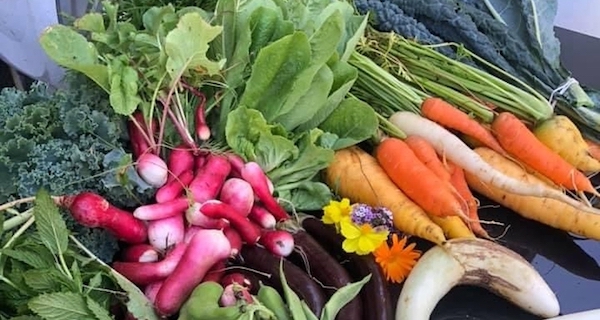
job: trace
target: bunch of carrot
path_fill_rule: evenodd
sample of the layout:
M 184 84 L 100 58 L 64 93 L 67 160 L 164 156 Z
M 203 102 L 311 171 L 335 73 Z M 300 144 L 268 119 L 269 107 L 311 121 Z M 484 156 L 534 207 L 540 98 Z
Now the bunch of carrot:
M 532 130 L 512 113 L 502 112 L 496 115 L 489 125 L 484 125 L 440 98 L 431 97 L 424 99 L 420 109 L 421 115 L 410 112 L 396 112 L 388 120 L 406 135 L 405 139 L 385 138 L 376 146 L 374 157 L 356 148 L 338 151 L 334 162 L 327 171 L 326 180 L 335 191 L 353 201 L 386 206 L 393 211 L 395 226 L 402 231 L 440 244 L 443 240 L 440 235 L 449 238 L 477 236 L 489 238 L 478 217 L 478 202 L 471 189 L 528 218 L 571 232 L 600 240 L 600 211 L 587 203 L 585 195 L 599 195 L 591 182 L 578 167 L 583 164 L 594 169 L 588 145 L 572 127 L 559 133 L 572 138 L 568 146 L 577 156 L 564 156 L 567 146 L 544 143 L 553 140 L 547 137 L 553 130 Z M 556 117 L 536 127 L 565 125 L 564 118 L 557 122 Z M 582 198 L 577 199 L 566 194 L 565 189 Z M 475 151 L 463 140 L 474 141 Z M 545 140 L 535 135 L 544 135 Z M 368 183 L 358 183 L 359 179 Z M 464 136 L 462 140 L 456 134 Z

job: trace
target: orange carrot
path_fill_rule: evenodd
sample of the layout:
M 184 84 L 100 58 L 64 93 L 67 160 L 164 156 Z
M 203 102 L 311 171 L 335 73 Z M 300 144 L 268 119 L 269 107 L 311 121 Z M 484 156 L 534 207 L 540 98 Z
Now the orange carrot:
M 457 215 L 463 217 L 467 217 L 466 212 L 463 212 L 460 202 L 455 198 L 454 194 L 442 179 L 435 174 L 422 163 L 404 141 L 394 138 L 387 138 L 380 143 L 376 150 L 376 158 L 381 166 L 393 182 L 412 200 L 430 214 L 441 217 Z
M 474 197 L 469 188 L 465 177 L 464 170 L 458 166 L 448 161 L 448 170 L 451 175 L 451 182 L 455 189 L 463 200 L 463 205 L 467 205 L 466 211 L 470 220 L 466 222 L 475 234 L 485 238 L 490 238 L 487 232 L 481 225 L 478 213 L 478 204 L 475 197 Z
M 594 194 L 598 194 L 591 183 L 586 176 L 538 140 L 532 132 L 514 114 L 507 112 L 502 112 L 496 117 L 492 123 L 492 130 L 503 148 L 514 158 L 522 162 L 562 187 L 572 190 L 589 192 Z
M 420 161 L 435 174 L 444 181 L 450 181 L 450 173 L 446 169 L 444 165 L 438 156 L 434 148 L 428 141 L 421 137 L 417 135 L 409 135 L 404 141 L 410 148 L 415 154 Z
M 590 156 L 599 161 L 600 161 L 600 144 L 597 143 L 588 139 L 584 139 L 588 146 L 588 152 Z
M 501 146 L 488 129 L 487 129 L 480 123 L 472 118 L 467 114 L 442 99 L 435 97 L 429 97 L 424 100 L 421 105 L 421 113 L 427 118 L 443 126 L 460 132 L 476 139 L 488 147 L 504 155 L 505 153 Z

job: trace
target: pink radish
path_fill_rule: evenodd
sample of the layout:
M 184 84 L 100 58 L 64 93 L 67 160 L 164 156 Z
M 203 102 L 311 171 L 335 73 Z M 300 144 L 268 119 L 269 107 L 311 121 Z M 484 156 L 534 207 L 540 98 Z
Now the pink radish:
M 76 221 L 84 226 L 91 228 L 95 228 L 99 227 L 107 230 L 113 234 L 116 238 L 124 242 L 133 244 L 146 242 L 148 236 L 146 224 L 142 221 L 136 218 L 130 213 L 113 206 L 105 199 L 99 195 L 91 192 L 83 192 L 73 196 L 66 196 L 61 200 L 61 204 L 69 209 L 72 216 Z
M 286 257 L 292 253 L 294 249 L 295 242 L 293 236 L 289 232 L 282 230 L 269 230 L 263 232 L 259 241 L 267 250 L 275 255 L 282 257 Z
M 155 262 L 159 260 L 159 254 L 156 249 L 149 244 L 136 244 L 128 246 L 123 249 L 120 254 L 121 259 L 126 262 Z
M 189 189 L 193 198 L 197 202 L 202 203 L 208 200 L 215 199 L 219 193 L 225 181 L 231 170 L 231 166 L 225 157 L 213 154 L 208 155 L 206 164 L 198 171 L 195 177 L 189 185 Z
M 196 172 L 197 172 L 206 164 L 207 160 L 207 159 L 206 155 L 203 155 L 201 154 L 195 157 L 195 163 L 194 167 Z
M 174 181 L 175 177 L 179 176 L 184 172 L 190 170 L 194 171 L 194 164 L 195 158 L 192 151 L 185 144 L 181 144 L 171 150 L 167 159 L 167 165 L 169 172 L 168 182 Z
M 195 113 L 195 120 L 196 134 L 199 140 L 205 141 L 209 139 L 211 135 L 210 129 L 206 123 L 205 114 L 205 105 L 203 101 L 197 105 Z
M 185 243 L 189 243 L 189 242 L 198 231 L 203 229 L 202 227 L 194 226 L 195 225 L 191 225 L 187 227 L 184 234 L 184 241 Z
M 268 211 L 275 217 L 277 221 L 286 220 L 290 218 L 286 211 L 280 206 L 269 191 L 268 180 L 261 167 L 255 162 L 249 162 L 244 165 L 241 173 L 244 180 L 246 180 L 252 187 L 256 195 Z
M 151 283 L 144 288 L 144 294 L 152 304 L 155 302 L 156 296 L 162 285 L 162 281 L 159 281 Z
M 142 286 L 150 284 L 164 279 L 172 273 L 182 258 L 187 246 L 185 243 L 180 243 L 167 253 L 167 254 L 163 260 L 156 262 L 143 263 L 137 262 L 114 262 L 112 266 L 115 270 L 135 284 Z
M 231 171 L 230 175 L 233 177 L 237 178 L 241 178 L 241 172 L 245 162 L 241 157 L 236 154 L 232 153 L 226 153 L 225 155 L 230 163 L 231 165 Z
M 190 241 L 183 256 L 173 272 L 165 279 L 156 297 L 155 306 L 159 316 L 168 317 L 178 312 L 182 305 L 197 285 L 202 282 L 208 271 L 218 262 L 226 259 L 230 256 L 231 249 L 229 242 L 221 230 L 199 230 Z
M 235 284 L 230 284 L 225 286 L 222 294 L 219 301 L 221 307 L 228 307 L 237 305 L 239 299 L 244 302 L 250 304 L 254 302 L 253 298 L 246 287 L 233 283 Z
M 230 205 L 239 213 L 245 216 L 249 214 L 254 202 L 254 192 L 250 184 L 244 180 L 237 178 L 231 178 L 226 180 L 219 195 L 219 200 Z
M 222 219 L 214 219 L 207 216 L 200 211 L 201 204 L 195 202 L 186 212 L 186 219 L 190 225 L 201 227 L 205 229 L 222 229 L 228 226 L 230 223 Z
M 183 197 L 172 200 L 168 202 L 145 205 L 141 206 L 137 208 L 133 211 L 133 215 L 137 218 L 143 220 L 156 220 L 168 218 L 177 215 L 181 215 L 188 209 L 189 205 L 188 199 Z
M 220 282 L 221 286 L 226 286 L 232 284 L 237 284 L 242 286 L 248 289 L 248 290 L 252 290 L 252 282 L 242 274 L 240 273 L 235 272 L 224 275 Z
M 219 283 L 225 274 L 226 262 L 225 260 L 220 260 L 213 265 L 202 280 L 202 282 L 206 282 L 210 281 Z
M 139 156 L 137 163 L 137 171 L 140 176 L 145 182 L 154 187 L 159 188 L 163 186 L 167 182 L 168 176 L 168 169 L 166 163 L 158 156 L 150 153 L 146 153 Z
M 157 203 L 164 203 L 173 200 L 182 195 L 185 188 L 190 184 L 194 177 L 194 174 L 192 170 L 187 170 L 179 175 L 174 179 L 163 186 L 156 191 L 155 198 Z
M 263 228 L 268 229 L 274 229 L 277 222 L 274 216 L 266 209 L 258 204 L 254 204 L 252 208 L 248 217 L 251 221 L 253 221 Z
M 234 228 L 229 227 L 224 229 L 223 230 L 223 231 L 229 242 L 232 249 L 231 252 L 231 256 L 233 257 L 238 255 L 241 250 L 242 246 L 242 239 L 240 235 Z
M 210 200 L 203 203 L 200 207 L 199 213 L 200 212 L 210 218 L 217 219 L 226 219 L 231 225 L 240 235 L 244 242 L 250 245 L 254 245 L 260 237 L 260 229 L 245 217 L 238 213 L 230 206 L 218 200 Z
M 183 215 L 179 214 L 171 217 L 158 220 L 153 220 L 148 223 L 148 236 L 150 244 L 158 250 L 165 250 L 170 247 L 183 241 L 185 231 Z

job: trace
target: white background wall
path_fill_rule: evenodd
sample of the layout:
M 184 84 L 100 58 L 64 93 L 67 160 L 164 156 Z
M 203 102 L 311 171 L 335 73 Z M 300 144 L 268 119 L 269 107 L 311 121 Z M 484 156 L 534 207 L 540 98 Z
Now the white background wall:
M 558 9 L 557 16 L 555 20 L 555 25 L 562 28 L 589 35 L 600 39 L 600 0 L 558 0 Z

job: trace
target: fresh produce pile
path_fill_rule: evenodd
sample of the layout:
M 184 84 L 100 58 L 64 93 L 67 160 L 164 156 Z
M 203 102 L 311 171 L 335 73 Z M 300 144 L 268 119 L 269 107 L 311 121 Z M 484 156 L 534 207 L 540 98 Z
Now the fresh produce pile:
M 427 320 L 442 297 L 457 285 L 482 286 L 535 316 L 548 319 L 560 316 L 559 302 L 553 291 L 533 266 L 518 254 L 499 244 L 487 227 L 501 223 L 479 219 L 479 196 L 487 198 L 526 218 L 583 237 L 600 240 L 600 210 L 594 206 L 598 192 L 588 176 L 600 170 L 595 91 L 578 84 L 560 64 L 544 21 L 551 9 L 535 1 L 520 1 L 519 12 L 526 18 L 525 30 L 512 30 L 506 11 L 499 13 L 486 1 L 356 1 L 356 5 L 339 0 L 278 1 L 274 0 L 162 1 L 103 1 L 101 10 L 44 30 L 39 42 L 51 59 L 68 70 L 64 88 L 52 92 L 39 83 L 25 93 L 6 88 L 0 95 L 0 212 L 0 319 L 164 319 Z M 402 285 L 395 308 L 390 289 Z

